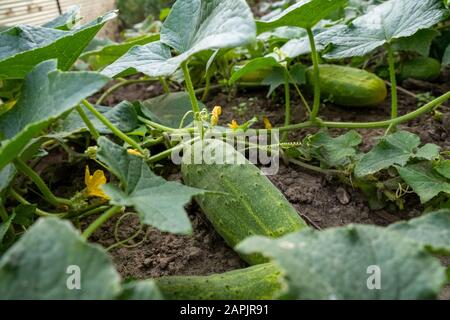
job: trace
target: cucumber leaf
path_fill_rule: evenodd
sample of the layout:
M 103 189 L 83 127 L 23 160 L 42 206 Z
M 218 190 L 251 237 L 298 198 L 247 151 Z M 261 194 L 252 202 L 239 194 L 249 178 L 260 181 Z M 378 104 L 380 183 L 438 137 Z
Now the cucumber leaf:
M 427 202 L 442 192 L 450 194 L 450 182 L 434 170 L 429 162 L 424 162 L 422 163 L 412 164 L 405 167 L 396 166 L 400 176 L 419 196 L 422 203 L 426 203 Z
M 450 179 L 450 160 L 445 160 L 436 165 L 435 169 L 439 174 L 448 179 Z
M 243 0 L 178 0 L 173 6 L 169 15 L 162 26 L 160 37 L 160 41 L 141 46 L 136 46 L 114 63 L 104 69 L 102 73 L 109 76 L 114 76 L 141 72 L 153 77 L 170 76 L 179 68 L 181 64 L 195 54 L 202 51 L 236 47 L 248 44 L 256 40 L 256 28 L 251 11 L 247 3 Z M 176 50 L 179 55 L 172 57 L 171 48 Z
M 334 138 L 330 136 L 326 131 L 322 131 L 312 136 L 307 138 L 307 143 L 310 149 L 309 152 L 311 156 L 319 160 L 324 165 L 328 167 L 336 167 L 343 166 L 349 163 L 351 159 L 356 156 L 357 152 L 356 147 L 362 143 L 362 138 L 356 131 L 352 130 L 345 134 Z
M 56 299 L 69 300 L 92 299 L 114 299 L 120 292 L 120 277 L 114 268 L 112 262 L 105 251 L 100 246 L 88 244 L 73 227 L 69 222 L 53 218 L 43 218 L 31 227 L 2 257 L 0 261 L 0 299 L 20 299 L 39 300 Z M 70 290 L 67 285 L 70 281 L 71 272 L 69 266 L 76 266 L 80 272 L 80 290 Z
M 406 165 L 414 154 L 414 150 L 420 145 L 420 138 L 415 134 L 405 131 L 400 131 L 382 138 L 380 142 L 370 151 L 362 157 L 360 161 L 356 164 L 354 172 L 357 177 L 360 177 L 372 174 L 396 164 L 402 166 Z
M 424 29 L 419 31 L 413 35 L 409 37 L 405 37 L 397 39 L 393 44 L 394 50 L 399 51 L 405 51 L 416 52 L 421 55 L 427 57 L 429 56 L 430 49 L 433 39 L 440 35 L 438 31 L 431 29 Z
M 406 222 L 398 222 L 388 227 L 388 229 L 401 233 L 405 237 L 409 238 L 414 241 L 421 244 L 426 248 L 428 248 L 431 252 L 441 254 L 450 254 L 450 210 L 446 209 L 447 210 L 441 210 L 434 212 L 425 214 L 422 216 Z
M 168 127 L 177 128 L 180 126 L 182 120 L 186 113 L 192 110 L 191 107 L 190 97 L 188 93 L 183 91 L 184 92 L 174 92 L 146 100 L 141 103 L 140 108 L 141 112 L 150 119 Z M 194 120 L 192 115 L 188 115 L 183 122 L 185 126 L 189 124 Z M 200 101 L 198 101 L 201 110 L 207 107 Z
M 57 64 L 56 60 L 51 60 L 42 63 L 35 67 L 33 71 L 26 78 L 19 101 L 14 108 L 0 117 L 0 132 L 6 140 L 2 141 L 0 149 L 0 170 L 4 168 L 7 164 L 19 155 L 33 137 L 35 137 L 40 131 L 44 129 L 53 121 L 74 107 L 83 99 L 94 93 L 100 89 L 108 82 L 109 78 L 96 73 L 86 72 L 62 72 L 56 69 Z
M 139 45 L 144 45 L 149 43 L 154 42 L 159 40 L 159 34 L 154 35 L 148 35 L 132 40 L 122 43 L 117 43 L 109 44 L 100 48 L 96 48 L 92 50 L 85 52 L 79 57 L 88 62 L 94 70 L 98 70 L 103 68 L 111 64 L 128 52 L 132 47 Z
M 319 21 L 327 17 L 343 6 L 347 4 L 348 0 L 301 0 L 289 7 L 278 15 L 266 21 L 256 21 L 258 34 L 268 31 L 272 29 L 285 26 L 300 27 L 306 29 L 314 27 Z
M 401 234 L 381 227 L 358 225 L 352 225 L 340 228 L 334 228 L 323 231 L 316 231 L 310 230 L 290 234 L 278 239 L 272 239 L 259 236 L 249 238 L 237 246 L 237 250 L 243 254 L 261 253 L 274 259 L 285 272 L 290 291 L 292 297 L 298 299 L 417 299 L 436 298 L 446 281 L 445 269 L 440 264 L 438 260 L 426 252 L 424 248 Z M 368 286 L 371 273 L 371 266 L 379 267 L 380 274 L 380 289 L 370 290 Z M 408 266 L 406 271 L 404 265 Z
M 2 242 L 7 232 L 11 225 L 11 224 L 15 217 L 15 214 L 11 214 L 7 220 L 0 223 L 0 249 L 2 246 Z M 0 201 L 0 205 L 2 205 L 1 203 Z
M 97 153 L 98 159 L 103 162 L 110 168 L 111 172 L 119 178 L 123 190 L 112 184 L 105 185 L 103 189 L 110 198 L 110 202 L 115 205 L 133 207 L 138 213 L 143 223 L 153 226 L 161 231 L 182 234 L 189 234 L 192 230 L 191 224 L 183 207 L 190 202 L 193 196 L 204 193 L 205 191 L 198 189 L 185 186 L 177 182 L 173 182 L 167 181 L 153 173 L 148 166 L 143 158 L 133 155 L 128 154 L 127 150 L 113 143 L 105 138 L 101 137 L 98 141 L 99 149 Z
M 64 30 L 69 30 L 79 21 L 80 17 L 80 12 L 81 8 L 78 4 L 73 6 L 69 7 L 65 13 L 59 16 L 43 25 L 43 27 Z
M 364 56 L 379 47 L 391 42 L 395 39 L 412 36 L 420 30 L 430 28 L 445 18 L 447 13 L 441 0 L 390 0 L 372 8 L 365 14 L 355 19 L 348 25 L 338 25 L 321 34 L 317 42 L 324 44 L 332 43 L 332 49 L 323 57 L 336 59 L 357 56 Z
M 70 31 L 66 31 L 43 27 L 23 26 L 14 27 L 0 33 L 0 79 L 23 79 L 30 70 L 39 63 L 51 59 L 58 59 L 58 68 L 66 72 L 73 64 L 85 48 L 103 26 L 104 24 L 117 16 L 115 12 L 111 12 L 87 24 Z
M 138 127 L 138 120 L 136 111 L 134 105 L 127 101 L 123 101 L 112 108 L 97 106 L 97 110 L 103 114 L 108 120 L 120 130 L 127 133 L 132 131 Z M 85 123 L 81 118 L 79 114 L 76 110 L 73 110 L 59 125 L 56 130 L 56 133 L 61 136 L 67 136 L 80 131 L 89 131 Z M 102 134 L 111 134 L 111 131 L 90 112 L 86 114 L 96 129 Z

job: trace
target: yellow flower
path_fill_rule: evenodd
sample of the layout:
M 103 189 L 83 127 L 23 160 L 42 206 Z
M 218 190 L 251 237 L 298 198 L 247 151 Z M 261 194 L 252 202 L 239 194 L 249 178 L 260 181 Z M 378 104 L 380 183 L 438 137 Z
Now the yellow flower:
M 236 120 L 233 119 L 231 123 L 232 124 L 227 125 L 230 126 L 228 127 L 234 130 L 237 130 L 239 127 L 239 125 Z
M 100 187 L 105 184 L 106 184 L 107 180 L 103 171 L 101 170 L 96 170 L 92 176 L 90 175 L 90 171 L 88 166 L 86 166 L 85 173 L 86 194 L 89 196 L 97 197 L 105 199 L 109 199 L 109 197 L 102 191 Z
M 134 149 L 127 149 L 128 154 L 134 155 L 137 156 L 142 156 L 142 155 L 138 150 Z
M 215 106 L 212 112 L 211 119 L 211 126 L 212 124 L 214 126 L 218 124 L 219 118 L 222 113 L 222 108 L 219 106 Z
M 264 115 L 263 120 L 265 127 L 265 129 L 270 130 L 273 128 L 273 127 L 270 121 L 267 117 L 266 118 Z

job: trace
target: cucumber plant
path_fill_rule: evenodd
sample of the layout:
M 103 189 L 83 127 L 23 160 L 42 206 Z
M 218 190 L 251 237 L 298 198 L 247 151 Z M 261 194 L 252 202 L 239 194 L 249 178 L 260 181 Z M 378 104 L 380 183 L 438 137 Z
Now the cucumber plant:
M 422 144 L 417 135 L 393 128 L 429 112 L 450 98 L 449 91 L 403 116 L 398 116 L 395 51 L 415 52 L 426 58 L 437 32 L 432 28 L 438 24 L 444 28 L 448 10 L 441 0 L 389 0 L 369 7 L 360 1 L 302 0 L 264 19 L 255 21 L 248 4 L 242 0 L 177 0 L 157 33 L 144 34 L 121 43 L 94 39 L 103 25 L 117 16 L 114 11 L 84 25 L 76 26 L 79 7 L 42 26 L 16 26 L 0 32 L 0 299 L 277 299 L 404 299 L 435 298 L 448 280 L 445 269 L 434 256 L 450 254 L 450 152 L 434 144 Z M 229 85 L 240 86 L 248 79 L 270 87 L 271 94 L 280 86 L 284 89 L 285 123 L 278 128 L 265 119 L 266 130 L 254 129 L 259 133 L 282 132 L 282 141 L 273 146 L 282 147 L 284 159 L 292 165 L 334 176 L 365 194 L 372 208 L 379 209 L 393 203 L 405 210 L 405 195 L 415 192 L 427 212 L 424 216 L 385 227 L 354 225 L 319 231 L 310 228 L 280 191 L 251 163 L 228 143 L 227 134 L 245 131 L 258 121 L 254 118 L 241 125 L 234 120 L 227 129 L 220 125 L 221 106 L 210 110 L 196 97 L 201 91 L 207 96 L 212 75 L 220 79 L 217 88 L 227 90 Z M 252 267 L 205 277 L 166 277 L 159 279 L 124 281 L 114 267 L 107 251 L 135 240 L 146 225 L 171 234 L 190 235 L 193 231 L 185 207 L 194 198 L 219 234 Z M 338 104 L 349 106 L 375 106 L 387 98 L 385 83 L 373 73 L 347 66 L 345 58 L 368 55 L 383 47 L 386 53 L 391 85 L 391 119 L 372 122 L 337 122 L 322 120 L 320 113 L 321 96 Z M 68 163 L 83 167 L 84 186 L 65 192 L 39 171 L 37 164 L 55 150 L 65 155 Z M 185 183 L 167 181 L 161 176 L 168 168 L 166 160 L 179 151 L 187 161 L 191 155 L 187 150 L 200 144 L 218 156 L 223 148 L 243 164 L 191 164 L 185 161 L 180 169 Z M 123 218 L 136 214 L 142 227 L 133 235 L 106 248 L 88 242 L 98 230 L 115 216 L 117 230 Z M 160 82 L 165 94 L 146 101 L 123 101 L 112 107 L 102 106 L 108 96 L 126 84 Z M 366 154 L 359 150 L 363 138 L 353 129 L 387 128 L 388 132 Z M 295 88 L 308 114 L 304 122 L 292 123 L 290 85 Z M 379 290 L 368 290 L 367 273 L 372 265 L 383 269 L 383 287 Z M 308 128 L 322 129 L 300 141 L 291 141 L 287 133 Z M 76 272 L 82 268 L 81 282 L 66 283 L 68 273 Z M 195 77 L 206 78 L 206 89 L 194 90 Z M 345 134 L 335 137 L 330 135 L 328 128 L 348 129 Z M 311 109 L 302 89 L 311 89 L 313 103 Z M 93 103 L 93 96 L 114 80 L 113 84 Z M 168 136 L 190 136 L 190 140 L 181 142 L 170 140 Z M 208 140 L 202 135 L 207 131 L 222 139 Z M 408 76 L 408 60 L 399 69 Z M 66 290 L 68 286 L 81 286 L 84 290 Z M 320 63 L 325 60 L 339 60 L 333 65 Z M 242 67 L 231 70 L 242 61 L 247 61 Z M 76 71 L 81 66 L 95 71 Z M 177 90 L 184 81 L 185 92 Z M 144 73 L 142 78 L 127 77 Z M 205 71 L 198 76 L 199 66 Z

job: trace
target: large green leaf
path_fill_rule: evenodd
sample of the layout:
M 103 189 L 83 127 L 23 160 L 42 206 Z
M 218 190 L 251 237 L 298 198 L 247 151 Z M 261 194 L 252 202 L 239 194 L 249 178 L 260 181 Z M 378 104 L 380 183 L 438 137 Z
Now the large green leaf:
M 400 131 L 382 138 L 380 142 L 369 152 L 362 157 L 355 167 L 355 175 L 359 177 L 370 175 L 394 165 L 404 166 L 413 157 L 431 159 L 435 157 L 439 154 L 439 148 L 429 144 L 417 149 L 420 144 L 420 138 L 415 134 L 405 131 Z
M 332 28 L 328 31 L 321 34 L 318 41 L 333 44 L 332 49 L 324 56 L 330 58 L 340 58 L 365 55 L 377 48 L 395 39 L 407 37 L 414 35 L 420 30 L 429 28 L 441 21 L 445 17 L 447 13 L 441 0 L 390 0 L 372 8 L 364 15 L 359 17 L 352 21 L 350 25 L 339 25 Z
M 94 70 L 101 69 L 114 62 L 126 53 L 132 48 L 139 45 L 144 45 L 159 40 L 159 34 L 154 35 L 148 35 L 127 42 L 110 44 L 103 47 L 88 51 L 83 53 L 80 57 L 82 59 L 87 60 Z
M 106 252 L 99 247 L 85 242 L 69 222 L 52 218 L 41 219 L 24 234 L 20 240 L 3 255 L 0 261 L 0 299 L 38 299 L 42 300 L 51 299 L 114 299 L 120 292 L 120 278 Z M 76 276 L 76 271 L 80 271 L 80 290 L 75 289 L 67 284 L 73 284 L 71 276 Z
M 192 230 L 190 222 L 183 207 L 190 202 L 193 196 L 204 193 L 205 191 L 185 186 L 179 183 L 167 181 L 153 173 L 143 159 L 137 156 L 131 155 L 123 148 L 113 143 L 105 138 L 100 138 L 98 142 L 100 147 L 97 153 L 98 159 L 108 165 L 112 173 L 118 177 L 121 182 L 123 191 L 110 183 L 103 188 L 107 195 L 111 198 L 110 202 L 115 205 L 133 207 L 138 213 L 143 223 L 153 226 L 162 231 L 181 234 L 189 234 Z
M 97 110 L 103 114 L 110 122 L 123 132 L 130 132 L 137 128 L 138 124 L 137 114 L 134 105 L 127 101 L 123 101 L 112 108 L 97 106 Z M 60 124 L 55 131 L 59 134 L 68 135 L 81 131 L 87 131 L 88 129 L 85 123 L 81 118 L 78 112 L 74 109 Z M 109 134 L 112 132 L 90 112 L 87 114 L 96 129 L 102 134 Z
M 442 192 L 450 194 L 450 182 L 433 169 L 429 162 L 424 162 L 422 163 L 412 164 L 405 167 L 396 166 L 400 176 L 419 196 L 422 203 L 426 203 L 427 202 Z
M 43 27 L 64 30 L 70 30 L 76 23 L 80 18 L 80 12 L 81 8 L 78 4 L 73 6 L 69 7 L 65 13 L 48 22 L 43 25 Z
M 178 0 L 174 5 L 161 30 L 160 41 L 141 46 L 136 46 L 110 66 L 106 67 L 102 73 L 109 76 L 113 76 L 141 72 L 153 77 L 170 76 L 178 69 L 183 62 L 196 53 L 211 49 L 215 50 L 223 48 L 230 48 L 245 45 L 252 42 L 256 39 L 256 29 L 252 14 L 245 0 Z M 175 49 L 179 55 L 172 58 L 170 48 Z
M 420 244 L 434 252 L 448 254 L 450 254 L 450 210 L 447 209 L 425 214 L 421 217 L 412 220 L 407 222 L 399 222 L 388 227 L 389 229 L 400 233 L 404 236 Z
M 140 108 L 143 114 L 152 120 L 169 127 L 178 128 L 180 125 L 182 120 L 186 113 L 192 110 L 191 108 L 190 95 L 186 92 L 171 92 L 173 93 L 166 94 L 153 98 L 147 100 L 142 103 Z M 193 121 L 193 115 L 188 115 L 183 122 L 185 126 L 189 124 Z M 207 107 L 203 103 L 199 101 L 200 110 Z
M 393 44 L 393 48 L 398 51 L 407 51 L 416 52 L 423 56 L 427 57 L 429 55 L 430 49 L 433 39 L 437 37 L 440 33 L 438 31 L 431 29 L 424 29 L 419 31 L 411 36 L 397 39 Z
M 374 226 L 351 225 L 346 227 L 329 229 L 325 231 L 306 231 L 290 234 L 279 239 L 271 239 L 259 236 L 249 238 L 239 245 L 237 249 L 244 254 L 259 252 L 274 259 L 285 271 L 291 294 L 293 298 L 302 299 L 416 299 L 435 298 L 446 281 L 445 270 L 436 259 L 429 254 L 419 245 L 397 232 Z M 380 288 L 373 290 L 369 289 L 370 277 L 377 268 L 380 272 Z
M 183 60 L 178 57 L 172 58 L 170 48 L 170 47 L 158 41 L 143 45 L 134 47 L 124 55 L 115 61 L 115 62 L 103 69 L 101 73 L 108 76 L 120 76 L 129 75 L 140 72 L 152 77 L 170 76 L 177 70 Z
M 0 132 L 6 140 L 2 142 L 0 149 L 0 170 L 4 168 L 7 164 L 20 154 L 29 141 L 54 120 L 75 106 L 83 99 L 96 92 L 108 82 L 108 78 L 99 74 L 87 72 L 61 72 L 56 69 L 56 60 L 51 60 L 40 64 L 28 75 L 24 84 L 20 99 L 14 108 L 0 117 Z
M 299 27 L 306 29 L 314 27 L 319 21 L 327 17 L 346 4 L 349 0 L 300 0 L 295 4 L 269 20 L 265 21 L 257 21 L 257 26 L 258 34 L 265 32 L 278 27 L 288 26 Z
M 73 64 L 85 48 L 103 26 L 107 22 L 116 17 L 116 12 L 111 12 L 88 24 L 70 31 L 66 31 L 43 27 L 23 26 L 19 26 L 12 28 L 0 33 L 0 79 L 11 78 L 15 78 L 22 79 L 35 66 L 41 62 L 51 59 L 58 59 L 58 68 L 64 71 L 68 70 Z

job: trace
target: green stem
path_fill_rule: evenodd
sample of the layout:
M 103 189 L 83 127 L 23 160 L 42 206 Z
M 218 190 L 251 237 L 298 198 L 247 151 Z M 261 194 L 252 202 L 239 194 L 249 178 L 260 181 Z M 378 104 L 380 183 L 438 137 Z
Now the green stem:
M 210 76 L 209 72 L 207 72 L 206 77 L 205 89 L 203 94 L 201 100 L 204 101 L 207 99 L 210 89 L 211 76 Z
M 432 109 L 450 99 L 450 91 L 445 94 L 437 98 L 425 105 L 409 113 L 394 119 L 382 121 L 370 122 L 330 122 L 324 121 L 320 123 L 325 127 L 332 128 L 360 129 L 367 128 L 385 128 L 391 125 L 395 126 L 400 124 L 406 122 L 413 120 L 426 113 L 432 110 Z M 314 123 L 309 121 L 302 123 L 278 128 L 274 128 L 281 132 L 286 131 L 291 131 L 314 126 Z
M 398 114 L 398 108 L 397 87 L 396 72 L 395 67 L 395 63 L 394 54 L 392 48 L 388 43 L 386 47 L 388 55 L 388 61 L 390 78 L 391 94 L 391 119 L 397 118 Z
M 41 192 L 44 197 L 48 202 L 57 207 L 63 205 L 67 205 L 70 207 L 72 206 L 72 202 L 67 199 L 56 197 L 48 187 L 41 177 L 30 167 L 23 161 L 19 158 L 14 159 L 14 164 L 17 169 L 24 174 L 29 177 L 38 188 Z
M 285 101 L 285 126 L 289 126 L 291 122 L 291 104 L 290 87 L 289 78 L 288 74 L 289 72 L 288 70 L 284 70 L 284 81 Z M 283 134 L 281 138 L 281 142 L 285 142 L 288 136 L 288 132 L 283 133 Z
M 108 96 L 116 91 L 122 87 L 127 85 L 136 84 L 156 81 L 153 79 L 136 79 L 132 80 L 123 80 L 120 82 L 112 86 L 103 93 L 98 100 L 97 99 L 96 105 L 101 105 Z
M 165 94 L 171 93 L 170 92 L 170 88 L 165 78 L 163 77 L 159 77 L 159 80 L 163 88 Z
M 83 109 L 79 104 L 76 108 L 81 118 L 88 128 L 93 138 L 96 140 L 101 136 L 93 124 L 90 120 L 87 115 Z
M 89 226 L 82 234 L 82 237 L 86 240 L 100 227 L 108 220 L 118 213 L 122 210 L 122 207 L 118 206 L 114 206 L 105 212 L 92 223 Z
M 182 68 L 185 80 L 186 86 L 186 88 L 189 94 L 191 102 L 193 112 L 196 114 L 200 112 L 200 108 L 198 102 L 192 82 L 189 71 L 187 62 L 183 62 L 185 63 L 182 63 Z
M 288 161 L 306 169 L 320 173 L 325 174 L 335 175 L 336 174 L 344 174 L 344 172 L 339 170 L 323 169 L 319 167 L 311 165 L 308 164 L 295 159 L 289 158 Z
M 66 216 L 66 213 L 50 213 L 46 211 L 36 208 L 36 212 L 35 210 L 36 215 L 40 216 L 41 217 L 58 217 L 62 218 Z M 24 205 L 31 205 L 31 203 L 29 202 L 24 198 L 16 191 L 13 189 L 10 190 L 10 195 L 16 200 L 20 203 Z
M 311 114 L 311 110 L 309 105 L 305 98 L 300 89 L 293 78 L 292 77 L 290 73 L 288 72 L 289 77 L 291 81 L 291 82 L 296 90 L 297 94 L 299 95 L 302 101 L 302 102 L 307 110 L 308 114 Z
M 145 154 L 144 151 L 139 144 L 124 133 L 114 125 L 103 115 L 92 105 L 86 100 L 81 101 L 87 109 L 99 120 L 107 127 L 119 138 L 131 146 L 139 151 L 143 154 Z
M 311 56 L 313 64 L 314 72 L 314 100 L 313 107 L 312 111 L 310 115 L 310 121 L 314 122 L 319 113 L 321 93 L 320 86 L 320 77 L 319 62 L 319 58 L 315 43 L 314 36 L 312 29 L 308 27 L 307 31 L 311 49 Z
M 181 143 L 174 147 L 166 150 L 149 158 L 147 161 L 149 163 L 155 163 L 161 161 L 170 157 L 173 152 L 176 152 L 184 148 L 187 144 L 191 144 L 201 139 L 198 137 L 193 139 L 192 139 L 184 143 Z

